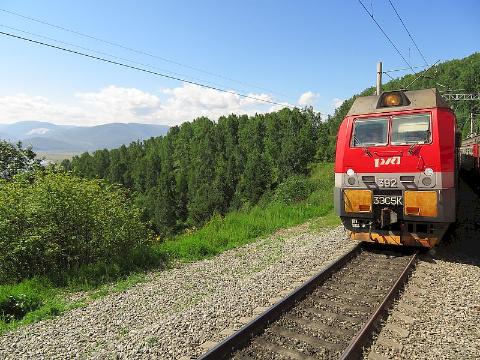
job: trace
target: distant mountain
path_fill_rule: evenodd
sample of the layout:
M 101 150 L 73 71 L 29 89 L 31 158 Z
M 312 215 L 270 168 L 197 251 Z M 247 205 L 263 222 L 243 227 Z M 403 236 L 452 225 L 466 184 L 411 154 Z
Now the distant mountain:
M 31 145 L 35 151 L 52 152 L 76 152 L 91 151 L 105 148 L 109 149 L 118 147 L 124 144 L 127 145 L 134 141 L 147 139 L 153 137 L 164 135 L 168 132 L 169 127 L 162 125 L 155 125 L 135 123 L 113 123 L 89 127 L 57 125 L 48 122 L 32 121 L 23 121 L 11 124 L 0 125 L 0 138 L 8 140 L 12 142 L 22 141 L 24 145 Z

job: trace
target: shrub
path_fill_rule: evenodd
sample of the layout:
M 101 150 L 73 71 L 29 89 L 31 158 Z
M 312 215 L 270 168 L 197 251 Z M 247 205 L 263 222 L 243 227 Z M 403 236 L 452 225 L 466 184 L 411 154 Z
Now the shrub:
M 22 319 L 28 312 L 35 310 L 42 305 L 42 295 L 45 291 L 45 285 L 37 279 L 31 279 L 15 285 L 0 285 L 0 321 L 9 322 Z
M 305 177 L 301 176 L 292 176 L 287 179 L 282 183 L 278 186 L 275 192 L 275 200 L 285 204 L 290 204 L 298 202 L 306 199 L 310 195 L 314 188 L 310 180 Z
M 150 235 L 146 227 L 140 220 L 140 211 L 134 206 L 120 187 L 108 184 L 103 181 L 81 179 L 69 173 L 50 171 L 44 171 L 29 175 L 18 175 L 11 181 L 0 182 L 0 283 L 12 282 L 38 275 L 44 275 L 55 281 L 63 280 L 66 275 L 90 264 L 101 263 L 111 264 L 113 263 L 124 264 L 146 244 Z

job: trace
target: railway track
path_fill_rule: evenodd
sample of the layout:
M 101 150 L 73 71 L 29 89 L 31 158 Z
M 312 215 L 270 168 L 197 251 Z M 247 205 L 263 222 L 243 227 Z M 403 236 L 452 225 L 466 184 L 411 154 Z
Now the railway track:
M 200 360 L 225 359 L 354 359 L 362 356 L 362 348 L 369 343 L 382 318 L 405 283 L 417 259 L 417 252 L 404 253 L 397 250 L 380 250 L 359 243 L 355 248 L 311 278 L 293 292 L 199 358 Z

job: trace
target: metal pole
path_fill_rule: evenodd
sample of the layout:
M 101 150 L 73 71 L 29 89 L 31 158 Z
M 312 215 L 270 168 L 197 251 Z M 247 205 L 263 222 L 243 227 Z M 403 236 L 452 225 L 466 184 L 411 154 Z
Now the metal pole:
M 382 62 L 378 62 L 380 63 L 377 63 L 377 74 L 376 91 L 376 95 L 380 96 L 382 89 Z
M 470 132 L 470 136 L 473 136 L 473 112 L 471 112 L 470 117 L 470 126 L 471 130 Z

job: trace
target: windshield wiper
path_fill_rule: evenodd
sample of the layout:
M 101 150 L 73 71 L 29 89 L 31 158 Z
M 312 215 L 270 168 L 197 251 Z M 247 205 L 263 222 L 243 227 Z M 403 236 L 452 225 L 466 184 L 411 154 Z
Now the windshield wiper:
M 371 157 L 372 157 L 372 155 L 369 149 L 365 146 L 364 148 L 363 146 L 363 150 L 365 154 Z
M 420 145 L 422 145 L 428 142 L 430 138 L 430 132 L 428 129 L 426 132 L 427 137 L 423 140 L 420 140 L 412 144 L 409 148 L 408 152 L 411 156 L 413 154 L 416 147 Z

